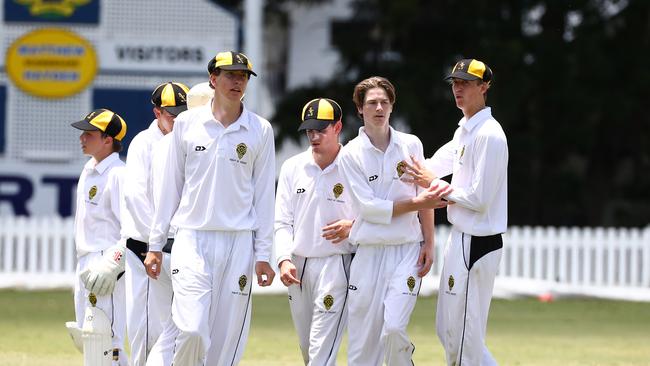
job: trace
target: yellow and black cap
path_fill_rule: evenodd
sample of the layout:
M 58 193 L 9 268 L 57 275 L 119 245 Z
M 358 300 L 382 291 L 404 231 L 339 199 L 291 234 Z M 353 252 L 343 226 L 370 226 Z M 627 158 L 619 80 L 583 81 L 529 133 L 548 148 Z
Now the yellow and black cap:
M 342 110 L 338 103 L 331 99 L 327 98 L 318 98 L 312 100 L 305 105 L 302 110 L 301 119 L 302 122 L 297 131 L 308 130 L 321 130 L 326 128 L 329 124 L 334 123 L 340 120 L 342 115 Z
M 171 114 L 175 116 L 186 110 L 187 110 L 187 93 L 189 89 L 186 85 L 176 82 L 167 82 L 158 86 L 153 92 L 151 98 L 152 104 L 167 111 Z
M 455 78 L 466 80 L 481 80 L 488 83 L 492 81 L 493 77 L 492 70 L 484 63 L 475 59 L 462 59 L 456 63 L 450 74 L 444 80 L 448 80 Z
M 225 70 L 238 71 L 246 71 L 255 76 L 258 76 L 253 70 L 252 64 L 247 56 L 242 53 L 233 51 L 229 51 L 227 52 L 221 52 L 217 54 L 214 58 L 212 58 L 208 64 L 208 72 L 211 74 L 218 68 Z
M 117 114 L 107 109 L 97 109 L 90 113 L 82 120 L 71 124 L 71 126 L 81 130 L 90 131 L 100 131 L 107 134 L 120 142 L 126 134 L 127 126 L 124 120 Z

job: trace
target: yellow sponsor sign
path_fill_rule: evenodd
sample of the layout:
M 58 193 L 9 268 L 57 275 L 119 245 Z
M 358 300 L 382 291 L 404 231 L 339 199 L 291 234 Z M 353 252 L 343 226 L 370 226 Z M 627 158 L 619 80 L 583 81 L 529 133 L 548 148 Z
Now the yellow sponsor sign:
M 73 95 L 85 89 L 93 80 L 97 71 L 97 60 L 94 48 L 87 40 L 72 32 L 58 28 L 43 28 L 28 33 L 15 40 L 6 53 L 6 65 L 7 73 L 16 86 L 31 95 L 47 98 L 61 98 Z

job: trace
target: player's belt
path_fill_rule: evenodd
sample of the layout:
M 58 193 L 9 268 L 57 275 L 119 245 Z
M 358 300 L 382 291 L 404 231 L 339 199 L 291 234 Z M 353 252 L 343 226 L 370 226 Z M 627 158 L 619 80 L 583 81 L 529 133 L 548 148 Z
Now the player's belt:
M 174 242 L 174 238 L 168 238 L 166 243 L 164 247 L 162 249 L 163 252 L 167 253 L 171 253 L 171 250 Z
M 148 244 L 144 242 L 129 238 L 126 242 L 126 247 L 130 250 L 140 259 L 143 264 L 146 257 L 146 253 L 148 252 Z
M 470 258 L 469 269 L 480 259 L 487 254 L 491 252 L 503 248 L 502 234 L 494 234 L 496 235 L 484 236 L 476 236 L 472 235 L 471 237 Z

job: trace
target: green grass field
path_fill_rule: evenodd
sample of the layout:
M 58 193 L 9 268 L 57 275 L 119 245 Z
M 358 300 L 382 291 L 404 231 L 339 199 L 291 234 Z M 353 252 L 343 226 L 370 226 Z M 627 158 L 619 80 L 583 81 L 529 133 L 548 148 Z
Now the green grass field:
M 583 299 L 562 300 L 551 303 L 541 303 L 534 299 L 493 300 L 488 329 L 488 346 L 501 365 L 650 365 L 650 304 Z M 0 291 L 0 365 L 15 366 L 69 366 L 82 364 L 81 355 L 73 346 L 63 323 L 73 319 L 72 291 L 23 292 L 19 291 Z M 285 296 L 261 296 L 254 297 L 254 313 L 249 340 L 242 366 L 271 366 L 302 365 Z M 434 331 L 435 297 L 424 297 L 419 299 L 409 327 L 409 333 L 416 348 L 414 359 L 416 365 L 444 365 L 444 355 Z M 345 365 L 345 344 L 339 354 L 339 365 Z

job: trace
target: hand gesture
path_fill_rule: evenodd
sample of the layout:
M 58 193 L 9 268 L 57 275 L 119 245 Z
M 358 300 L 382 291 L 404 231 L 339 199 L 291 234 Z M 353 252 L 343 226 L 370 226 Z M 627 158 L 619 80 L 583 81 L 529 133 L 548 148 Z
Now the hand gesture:
M 401 180 L 408 183 L 413 183 L 423 188 L 428 188 L 433 180 L 437 178 L 433 173 L 424 166 L 412 155 L 410 155 L 411 160 L 412 164 L 407 163 L 409 162 L 404 161 L 405 164 L 404 169 L 406 174 L 402 176 Z
M 323 232 L 322 237 L 328 240 L 332 241 L 333 244 L 337 244 L 341 242 L 349 237 L 350 230 L 354 221 L 352 220 L 345 220 L 343 219 L 330 223 L 321 229 Z
M 280 265 L 280 278 L 282 283 L 287 287 L 293 284 L 298 284 L 302 283 L 296 278 L 297 272 L 295 265 L 289 260 L 283 260 Z

